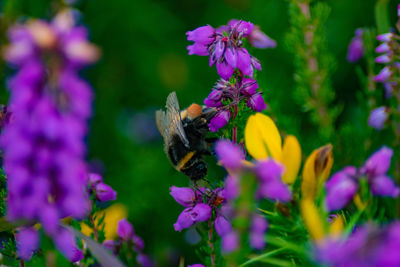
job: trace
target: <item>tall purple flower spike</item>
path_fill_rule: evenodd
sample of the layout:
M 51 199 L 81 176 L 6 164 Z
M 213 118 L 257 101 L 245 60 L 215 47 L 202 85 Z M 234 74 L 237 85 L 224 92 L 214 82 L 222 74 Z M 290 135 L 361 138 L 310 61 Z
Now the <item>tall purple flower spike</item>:
M 18 68 L 17 72 L 10 80 L 8 84 L 11 93 L 10 101 L 13 111 L 13 121 L 5 126 L 0 140 L 4 153 L 4 166 L 8 179 L 7 218 L 11 221 L 23 219 L 41 223 L 46 233 L 53 238 L 55 244 L 70 261 L 78 261 L 82 256 L 75 244 L 75 240 L 68 231 L 59 226 L 59 220 L 67 216 L 80 219 L 88 213 L 90 206 L 86 188 L 88 182 L 85 160 L 85 137 L 87 130 L 87 121 L 91 113 L 92 91 L 89 85 L 79 77 L 78 71 L 83 67 L 96 61 L 98 57 L 98 49 L 88 42 L 86 28 L 74 26 L 73 14 L 69 11 L 62 12 L 50 23 L 38 20 L 11 28 L 8 34 L 11 43 L 5 51 L 5 57 L 8 62 Z M 37 240 L 34 234 L 26 235 L 28 230 L 20 233 L 30 238 L 20 238 L 20 247 L 38 248 L 32 244 Z M 27 254 L 20 252 L 25 259 Z

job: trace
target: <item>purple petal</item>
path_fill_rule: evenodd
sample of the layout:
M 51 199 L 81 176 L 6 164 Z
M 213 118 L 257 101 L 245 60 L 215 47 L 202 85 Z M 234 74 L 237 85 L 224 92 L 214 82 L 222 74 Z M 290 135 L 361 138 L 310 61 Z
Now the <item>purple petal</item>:
M 379 130 L 383 129 L 385 121 L 387 120 L 388 116 L 387 108 L 383 106 L 382 107 L 374 108 L 376 109 L 372 110 L 368 119 L 368 125 L 378 130 Z
M 276 180 L 280 180 L 280 178 L 284 171 L 284 166 L 275 161 L 271 159 L 267 159 L 269 160 L 259 161 L 256 167 L 256 174 L 259 179 L 263 182 L 272 182 Z
M 251 45 L 255 47 L 260 49 L 271 48 L 275 48 L 276 46 L 276 42 L 268 36 L 263 32 L 262 32 L 258 26 L 256 26 L 249 36 L 249 41 Z
M 66 258 L 72 262 L 76 262 L 82 259 L 83 255 L 81 251 L 77 248 L 74 235 L 69 231 L 63 228 L 60 228 L 57 234 L 54 235 L 53 238 L 54 241 L 56 246 Z
M 196 42 L 204 45 L 211 44 L 215 39 L 215 29 L 212 27 L 208 25 L 206 25 L 198 28 L 192 31 L 189 31 L 185 34 L 187 34 L 187 40 Z
M 273 200 L 278 201 L 285 203 L 291 200 L 291 193 L 287 186 L 282 182 L 280 181 L 274 181 L 272 182 L 262 183 L 259 187 L 257 192 L 257 196 L 259 197 L 266 198 Z
M 222 237 L 222 247 L 223 251 L 228 253 L 231 252 L 235 251 L 238 248 L 239 244 L 239 239 L 238 235 L 235 231 L 231 231 L 231 232 L 227 234 Z
M 385 55 L 378 56 L 375 60 L 376 63 L 388 63 L 392 60 L 391 56 L 387 55 L 389 54 L 383 54 Z
M 234 47 L 231 46 L 227 48 L 224 55 L 226 61 L 232 68 L 236 68 L 237 64 L 237 58 L 238 58 L 236 50 Z
M 230 222 L 226 220 L 224 216 L 220 215 L 218 215 L 215 220 L 215 229 L 219 236 L 223 237 L 224 236 L 232 231 L 232 227 Z
M 386 33 L 384 34 L 379 35 L 375 38 L 379 41 L 384 42 L 388 42 L 392 40 L 393 34 L 394 33 Z
M 214 55 L 214 59 L 212 60 L 219 60 L 224 53 L 225 51 L 226 43 L 224 41 L 220 40 L 218 40 L 215 45 Z
M 42 207 L 42 209 L 40 215 L 40 220 L 42 224 L 45 231 L 50 235 L 54 234 L 56 231 L 58 227 L 59 216 L 57 211 L 54 206 L 46 205 L 48 206 Z
M 132 237 L 134 233 L 134 231 L 131 223 L 130 223 L 125 219 L 123 219 L 119 221 L 117 227 L 117 233 L 119 237 L 125 240 L 130 240 Z
M 377 47 L 375 51 L 377 52 L 375 53 L 386 53 L 390 51 L 391 49 L 391 48 L 387 42 L 385 42 L 383 43 Z
M 339 210 L 347 205 L 352 199 L 356 193 L 358 189 L 358 185 L 353 179 L 349 177 L 345 170 L 342 170 L 337 173 L 327 182 L 326 187 L 327 191 L 326 200 L 326 204 L 329 211 Z
M 385 146 L 380 149 L 372 154 L 367 160 L 362 168 L 362 172 L 367 175 L 372 176 L 376 176 L 385 175 L 388 170 L 390 166 L 391 160 L 392 154 L 393 156 L 393 151 L 392 149 Z
M 266 244 L 265 238 L 265 234 L 262 232 L 250 232 L 249 242 L 251 247 L 255 249 L 260 250 L 264 249 L 264 248 Z
M 259 86 L 255 79 L 248 78 L 244 78 L 242 81 L 241 87 L 240 90 L 241 93 L 247 96 L 251 96 L 255 94 Z
M 255 232 L 264 232 L 267 230 L 268 226 L 268 223 L 264 216 L 258 215 L 254 215 L 252 219 L 251 230 Z
M 217 72 L 219 76 L 226 80 L 227 80 L 231 77 L 234 72 L 234 67 L 230 66 L 227 62 L 223 61 L 221 62 L 217 62 L 216 67 L 217 65 Z
M 385 82 L 391 77 L 392 73 L 392 72 L 388 66 L 387 66 L 383 68 L 378 75 L 375 76 L 374 80 L 377 82 Z
M 267 107 L 261 94 L 259 93 L 253 95 L 248 99 L 247 104 L 248 107 L 255 111 L 260 112 L 266 108 Z
M 358 29 L 356 32 L 356 36 L 352 39 L 348 48 L 347 60 L 350 62 L 355 62 L 359 60 L 364 54 L 364 48 L 361 29 Z
M 383 176 L 373 177 L 375 178 L 370 181 L 371 190 L 374 195 L 385 196 L 393 197 L 397 197 L 399 189 L 396 186 L 394 182 L 391 178 L 381 175 Z
M 103 181 L 103 179 L 101 175 L 94 173 L 89 173 L 89 181 L 91 185 L 91 186 L 95 186 Z
M 191 211 L 191 216 L 194 222 L 200 222 L 207 221 L 211 216 L 212 210 L 210 206 L 204 203 L 198 203 Z
M 183 188 L 172 186 L 170 189 L 170 193 L 173 198 L 180 204 L 185 207 L 189 207 L 193 205 L 195 203 L 196 199 L 195 193 L 194 192 L 192 188 L 182 187 Z
M 192 45 L 187 46 L 189 56 L 190 55 L 194 55 L 205 56 L 209 55 L 208 48 L 207 46 L 199 43 L 195 43 Z
M 182 230 L 190 227 L 195 223 L 192 218 L 191 213 L 192 208 L 187 208 L 180 214 L 177 221 L 174 225 L 174 227 L 175 231 L 179 231 L 180 232 Z
M 227 200 L 232 200 L 236 198 L 239 194 L 239 181 L 238 177 L 231 175 L 229 175 L 226 180 L 225 183 L 225 196 Z
M 39 245 L 39 234 L 34 228 L 30 227 L 28 228 L 21 228 L 16 235 L 16 239 L 17 253 L 18 257 L 19 257 L 24 260 L 30 260 L 34 252 L 38 249 Z
M 221 90 L 217 90 L 213 89 L 209 95 L 204 101 L 204 104 L 208 107 L 219 107 L 223 105 L 221 102 L 222 97 L 223 93 Z
M 113 190 L 110 186 L 103 183 L 98 183 L 95 188 L 96 196 L 97 199 L 102 202 L 108 201 L 115 200 L 117 195 L 116 191 Z
M 242 165 L 242 160 L 244 160 L 245 156 L 241 149 L 237 146 L 229 141 L 223 140 L 221 140 L 217 142 L 215 149 L 217 156 L 218 159 L 224 167 L 232 169 L 236 169 L 241 167 Z
M 251 58 L 246 48 L 240 48 L 238 49 L 237 50 L 237 68 L 245 75 L 252 77 L 253 75 L 253 68 Z
M 210 120 L 209 127 L 212 132 L 216 132 L 217 131 L 221 128 L 225 126 L 228 122 L 230 118 L 230 112 L 227 110 L 222 110 L 219 112 Z

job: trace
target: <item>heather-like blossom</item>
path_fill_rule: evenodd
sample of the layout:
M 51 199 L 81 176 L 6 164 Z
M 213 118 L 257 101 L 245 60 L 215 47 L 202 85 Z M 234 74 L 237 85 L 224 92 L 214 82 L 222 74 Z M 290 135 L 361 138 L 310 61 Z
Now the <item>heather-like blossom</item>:
M 32 256 L 34 252 L 38 249 L 39 245 L 39 234 L 36 229 L 35 229 L 31 227 L 26 227 L 28 228 L 23 228 L 19 229 L 19 230 L 15 237 L 16 239 L 17 253 L 21 259 L 25 260 L 29 260 Z
M 368 125 L 378 130 L 384 129 L 383 128 L 385 123 L 388 117 L 388 110 L 386 107 L 382 106 L 383 107 L 374 108 L 376 109 L 372 110 L 368 119 Z
M 131 250 L 138 254 L 136 257 L 136 261 L 140 266 L 145 267 L 149 267 L 153 266 L 153 265 L 148 256 L 143 253 L 144 243 L 143 239 L 135 234 L 134 229 L 131 223 L 124 218 L 118 221 L 117 228 L 117 232 L 118 236 L 116 240 L 105 240 L 102 245 L 107 249 L 111 251 L 116 255 L 122 251 L 124 251 L 123 247 L 127 247 L 130 251 Z
M 187 39 L 195 43 L 187 47 L 190 55 L 194 54 L 202 56 L 209 56 L 209 65 L 211 66 L 215 64 L 219 75 L 224 79 L 229 79 L 236 68 L 245 75 L 252 77 L 255 68 L 261 71 L 261 67 L 258 61 L 248 53 L 247 49 L 243 47 L 243 38 L 248 37 L 250 41 L 254 46 L 263 48 L 270 47 L 275 47 L 275 42 L 259 30 L 259 28 L 255 29 L 252 23 L 240 20 L 231 20 L 228 24 L 215 29 L 210 26 L 203 26 L 191 31 L 187 32 Z
M 366 179 L 367 182 L 373 195 L 391 197 L 395 198 L 399 195 L 400 189 L 397 187 L 392 179 L 386 175 L 390 165 L 391 158 L 393 154 L 393 150 L 387 147 L 383 147 L 370 156 L 362 167 L 358 169 L 352 166 L 349 166 L 338 172 L 331 177 L 326 184 L 327 195 L 326 198 L 326 203 L 328 210 L 337 210 L 344 207 L 353 199 L 359 188 L 359 183 L 361 179 Z
M 347 59 L 350 62 L 355 62 L 359 60 L 363 56 L 365 51 L 363 41 L 363 36 L 362 38 L 363 33 L 362 29 L 358 29 L 355 31 L 355 35 L 351 41 L 348 48 Z
M 11 93 L 9 105 L 13 107 L 13 121 L 5 126 L 0 140 L 4 153 L 4 166 L 8 179 L 7 218 L 12 221 L 23 219 L 28 221 L 41 223 L 46 233 L 51 237 L 58 248 L 70 261 L 78 261 L 82 256 L 75 244 L 75 240 L 70 232 L 59 226 L 59 220 L 67 216 L 80 219 L 88 213 L 90 205 L 86 187 L 88 181 L 85 160 L 85 144 L 84 140 L 87 130 L 87 121 L 91 113 L 92 91 L 89 85 L 79 77 L 79 70 L 87 65 L 96 62 L 99 50 L 87 41 L 87 32 L 85 28 L 75 26 L 71 10 L 60 13 L 52 22 L 33 20 L 23 25 L 18 25 L 11 28 L 8 34 L 11 44 L 5 49 L 5 59 L 19 70 L 11 79 L 8 84 Z
M 89 193 L 93 193 L 94 191 L 95 196 L 98 201 L 103 202 L 114 200 L 116 199 L 117 193 L 108 185 L 103 182 L 103 179 L 101 175 L 94 173 L 89 173 Z
M 257 81 L 251 78 L 239 78 L 235 83 L 231 83 L 221 78 L 215 85 L 208 97 L 204 100 L 204 104 L 209 108 L 214 107 L 218 108 L 218 112 L 211 120 L 209 126 L 211 131 L 217 131 L 228 123 L 230 119 L 236 115 L 231 113 L 230 105 L 237 105 L 241 101 L 246 101 L 248 107 L 255 111 L 259 112 L 265 109 L 266 105 L 261 93 L 256 90 L 259 88 Z M 225 108 L 224 103 L 230 103 Z
M 363 226 L 357 229 L 348 238 L 332 239 L 328 238 L 315 249 L 314 253 L 316 260 L 323 264 L 335 267 L 348 266 L 377 266 L 394 267 L 400 265 L 400 255 L 398 252 L 400 249 L 400 223 L 396 221 L 384 227 L 379 227 L 369 224 Z
M 238 248 L 239 244 L 239 236 L 237 232 L 235 231 L 231 231 L 231 232 L 225 235 L 222 239 L 222 247 L 223 251 L 227 253 L 235 251 Z

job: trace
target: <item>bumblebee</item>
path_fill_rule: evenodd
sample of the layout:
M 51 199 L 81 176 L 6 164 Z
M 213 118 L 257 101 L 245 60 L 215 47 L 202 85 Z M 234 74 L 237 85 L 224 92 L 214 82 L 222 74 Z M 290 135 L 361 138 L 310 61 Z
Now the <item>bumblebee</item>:
M 194 181 L 200 180 L 206 176 L 207 172 L 207 167 L 202 157 L 204 155 L 210 155 L 209 144 L 206 140 L 206 135 L 209 131 L 208 124 L 209 120 L 216 114 L 216 109 L 203 107 L 197 104 L 193 104 L 184 110 L 180 110 L 178 101 L 175 91 L 169 94 L 166 103 L 166 112 L 159 110 L 155 113 L 157 127 L 163 137 L 165 143 L 164 150 L 175 169 L 181 172 Z

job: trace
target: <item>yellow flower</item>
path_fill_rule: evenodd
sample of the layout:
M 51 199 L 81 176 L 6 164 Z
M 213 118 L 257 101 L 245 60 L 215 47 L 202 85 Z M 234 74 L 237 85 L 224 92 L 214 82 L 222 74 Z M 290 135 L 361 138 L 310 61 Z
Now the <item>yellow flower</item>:
M 110 240 L 115 238 L 117 235 L 117 225 L 118 221 L 127 217 L 127 209 L 125 205 L 119 203 L 115 203 L 117 204 L 112 205 L 106 209 L 98 212 L 97 214 L 96 212 L 97 218 L 97 220 L 102 217 L 105 212 L 105 220 L 104 218 L 105 226 L 104 230 L 105 232 L 105 236 L 106 240 Z M 81 226 L 82 231 L 85 235 L 90 236 L 92 232 L 93 232 L 91 228 L 84 223 L 82 221 Z
M 344 226 L 344 220 L 342 215 L 338 215 L 333 221 L 330 225 L 329 230 L 330 236 L 331 236 L 335 238 L 339 237 L 342 234 Z
M 333 163 L 332 149 L 332 145 L 328 144 L 313 151 L 307 159 L 305 164 L 303 168 L 301 189 L 303 198 L 315 198 L 318 190 L 322 186 L 329 176 Z
M 285 183 L 292 184 L 296 180 L 299 170 L 301 162 L 301 148 L 296 136 L 289 135 L 285 138 L 284 143 L 282 148 L 282 140 L 279 131 L 271 118 L 261 113 L 257 113 L 248 118 L 245 129 L 245 144 L 248 152 L 254 159 L 259 160 L 265 159 L 271 157 L 284 165 L 286 170 L 282 178 Z

